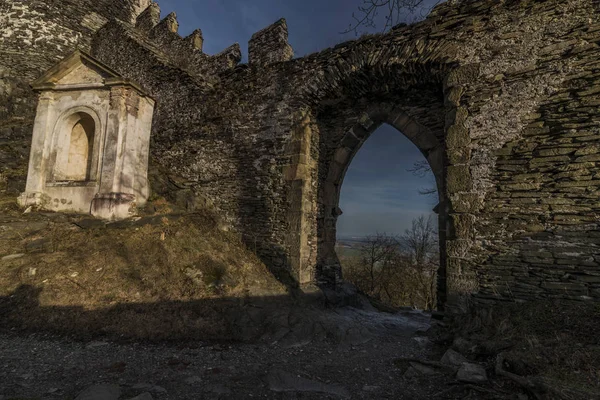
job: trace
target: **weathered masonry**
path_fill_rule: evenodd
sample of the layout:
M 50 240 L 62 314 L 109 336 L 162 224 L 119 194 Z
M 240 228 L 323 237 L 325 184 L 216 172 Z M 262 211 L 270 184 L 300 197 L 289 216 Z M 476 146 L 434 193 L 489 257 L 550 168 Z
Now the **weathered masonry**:
M 193 209 L 195 195 L 209 199 L 225 219 L 238 230 L 278 276 L 306 288 L 316 285 L 335 286 L 342 276 L 334 248 L 339 190 L 352 157 L 377 126 L 387 122 L 409 137 L 428 159 L 437 177 L 442 261 L 439 277 L 440 302 L 447 307 L 460 307 L 465 299 L 487 302 L 552 298 L 600 301 L 600 23 L 598 3 L 590 0 L 500 1 L 483 0 L 439 4 L 424 22 L 395 28 L 387 34 L 367 36 L 302 58 L 293 59 L 284 19 L 252 36 L 249 45 L 248 64 L 241 64 L 240 47 L 235 45 L 214 56 L 202 52 L 203 36 L 199 30 L 183 39 L 174 13 L 161 20 L 158 5 L 152 2 L 141 14 L 140 2 L 126 2 L 124 16 L 108 16 L 92 30 L 73 29 L 82 40 L 65 43 L 71 49 L 78 46 L 125 78 L 139 83 L 156 102 L 150 149 L 151 166 L 158 166 L 177 182 L 178 192 L 164 194 L 182 199 Z M 26 124 L 34 118 L 17 100 L 31 95 L 11 66 L 0 64 L 12 95 L 0 113 L 2 136 L 15 143 L 27 137 Z M 39 59 L 64 52 L 50 45 L 56 38 L 40 37 L 30 39 L 41 50 Z M 15 48 L 12 41 L 22 29 L 14 24 L 2 33 L 2 50 Z M 11 1 L 7 7 L 22 9 L 45 3 L 48 11 L 57 8 L 55 1 Z M 1 154 L 15 166 L 5 172 L 8 186 L 19 186 L 18 160 Z M 89 15 L 100 13 L 84 0 L 74 21 L 90 21 Z M 49 11 L 38 18 L 59 26 L 65 26 L 64 16 Z M 11 52 L 13 64 L 37 57 Z

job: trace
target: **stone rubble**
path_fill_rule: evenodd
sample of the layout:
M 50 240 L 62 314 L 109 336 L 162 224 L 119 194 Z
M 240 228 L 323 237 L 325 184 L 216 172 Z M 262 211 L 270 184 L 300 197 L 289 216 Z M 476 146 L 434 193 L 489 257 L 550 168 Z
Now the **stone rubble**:
M 118 400 L 121 394 L 121 390 L 118 385 L 104 384 L 90 386 L 83 390 L 74 400 Z
M 451 349 L 450 349 L 445 352 L 440 361 L 443 364 L 458 367 L 462 366 L 463 364 L 468 362 L 468 359 L 461 354 Z
M 461 365 L 458 371 L 456 376 L 457 380 L 461 382 L 472 383 L 476 384 L 483 383 L 487 381 L 487 375 L 484 367 L 478 364 L 470 363 L 466 362 Z

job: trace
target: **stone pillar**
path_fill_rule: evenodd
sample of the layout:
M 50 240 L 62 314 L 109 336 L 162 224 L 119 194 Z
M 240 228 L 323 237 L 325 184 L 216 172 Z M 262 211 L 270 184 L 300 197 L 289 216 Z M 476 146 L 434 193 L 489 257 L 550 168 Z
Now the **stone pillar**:
M 92 201 L 91 210 L 92 215 L 107 219 L 121 219 L 129 217 L 135 213 L 135 196 L 131 194 L 127 195 L 120 192 L 120 182 L 117 178 L 121 176 L 123 143 L 127 127 L 124 123 L 126 116 L 126 106 L 127 88 L 116 86 L 111 88 L 110 99 L 110 107 L 108 112 L 107 125 L 103 157 L 104 161 L 101 176 L 99 192 Z
M 51 151 L 51 143 L 52 137 L 48 137 L 47 132 L 53 129 L 48 125 L 55 120 L 52 104 L 54 99 L 51 92 L 45 92 L 40 95 L 37 108 L 36 118 L 34 122 L 27 179 L 25 192 L 19 196 L 18 200 L 19 206 L 26 207 L 31 205 L 40 206 L 44 200 L 43 192 L 47 176 L 47 160 Z
M 293 132 L 289 150 L 291 157 L 291 164 L 285 167 L 284 172 L 285 179 L 289 184 L 288 195 L 290 202 L 288 213 L 289 233 L 286 239 L 286 243 L 289 250 L 289 256 L 291 272 L 302 288 L 310 291 L 315 281 L 313 266 L 315 261 L 313 252 L 309 242 L 312 220 L 311 215 L 314 211 L 314 195 L 311 183 L 312 181 L 311 173 L 315 165 L 310 154 L 310 147 L 312 131 L 310 114 L 301 111 L 298 117 L 298 123 Z
M 472 250 L 474 243 L 474 215 L 479 212 L 479 201 L 473 201 L 480 196 L 473 191 L 473 178 L 471 172 L 471 139 L 469 130 L 466 123 L 470 111 L 460 102 L 465 87 L 479 75 L 479 65 L 473 64 L 459 67 L 449 73 L 444 83 L 445 99 L 445 106 L 447 111 L 446 126 L 446 147 L 447 161 L 445 185 L 446 193 L 449 202 L 447 206 L 448 216 L 445 235 L 446 279 L 447 297 L 445 307 L 448 311 L 465 312 L 471 295 L 477 291 L 478 284 L 474 269 L 475 260 Z
M 135 214 L 136 206 L 145 204 L 148 194 L 147 169 L 149 146 L 149 141 L 154 103 L 150 98 L 140 96 L 136 90 L 123 86 L 113 86 L 111 91 L 102 170 L 99 192 L 92 201 L 91 211 L 92 215 L 109 220 L 126 218 Z

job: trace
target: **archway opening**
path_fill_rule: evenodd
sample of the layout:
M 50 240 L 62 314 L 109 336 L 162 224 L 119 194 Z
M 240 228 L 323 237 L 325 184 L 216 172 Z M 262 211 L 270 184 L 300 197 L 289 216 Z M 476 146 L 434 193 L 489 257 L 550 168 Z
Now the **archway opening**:
M 89 181 L 93 179 L 92 166 L 93 162 L 94 144 L 96 126 L 94 119 L 89 115 L 82 112 L 74 114 L 68 118 L 64 126 L 65 132 L 64 139 L 66 146 L 63 147 L 62 154 L 57 158 L 56 172 L 55 176 L 56 180 L 71 181 Z
M 365 293 L 376 299 L 394 306 L 410 306 L 420 309 L 434 309 L 444 305 L 446 288 L 445 269 L 446 207 L 444 181 L 444 149 L 441 138 L 443 131 L 437 127 L 428 128 L 400 110 L 393 109 L 385 112 L 374 112 L 372 117 L 365 115 L 343 134 L 323 162 L 327 163 L 327 175 L 321 182 L 320 193 L 321 221 L 319 225 L 319 244 L 317 275 L 325 287 L 341 280 L 352 282 Z
M 409 306 L 421 309 L 434 309 L 436 304 L 437 272 L 439 265 L 439 246 L 437 217 L 433 211 L 438 201 L 436 182 L 427 160 L 415 145 L 405 136 L 389 125 L 384 124 L 374 131 L 356 153 L 349 165 L 340 188 L 339 205 L 341 213 L 337 222 L 336 252 L 340 261 L 343 278 L 352 283 L 369 296 L 391 306 Z

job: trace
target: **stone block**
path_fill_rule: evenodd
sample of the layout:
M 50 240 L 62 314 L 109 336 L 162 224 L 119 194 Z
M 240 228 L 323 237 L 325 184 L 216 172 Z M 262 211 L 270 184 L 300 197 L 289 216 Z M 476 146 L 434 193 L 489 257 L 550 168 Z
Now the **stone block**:
M 475 235 L 474 229 L 474 225 L 476 220 L 475 216 L 471 214 L 450 214 L 450 220 L 452 223 L 453 231 L 456 238 L 461 239 L 473 239 Z
M 351 149 L 344 147 L 337 149 L 334 156 L 334 160 L 340 164 L 344 165 L 349 162 L 352 154 Z
M 446 113 L 445 122 L 445 127 L 447 128 L 453 125 L 464 125 L 467 120 L 469 114 L 467 107 L 453 107 Z
M 460 148 L 456 148 L 447 150 L 448 161 L 450 165 L 461 164 L 468 164 L 471 160 L 471 149 L 468 147 L 464 147 Z
M 357 148 L 360 144 L 362 140 L 359 139 L 350 132 L 346 133 L 346 134 L 342 140 L 341 145 L 349 149 L 353 149 Z
M 459 165 L 457 166 L 447 166 L 447 190 L 450 196 L 454 193 L 471 191 L 473 183 L 471 173 L 468 165 Z
M 471 140 L 468 129 L 464 125 L 460 124 L 454 124 L 448 128 L 447 132 L 446 141 L 446 145 L 448 149 L 452 149 L 464 147 L 469 146 Z
M 329 167 L 327 178 L 327 181 L 335 183 L 339 182 L 345 169 L 345 166 L 337 162 L 332 162 Z
M 451 196 L 452 209 L 457 212 L 462 213 L 473 213 L 477 212 L 483 208 L 484 204 L 483 198 L 480 194 L 476 193 L 462 193 Z
M 446 103 L 444 103 L 446 107 L 456 107 L 460 106 L 460 100 L 465 90 L 461 87 L 453 87 L 446 93 L 445 102 Z
M 448 257 L 463 258 L 468 257 L 471 248 L 473 243 L 469 240 L 459 239 L 452 240 L 447 240 L 446 244 Z

